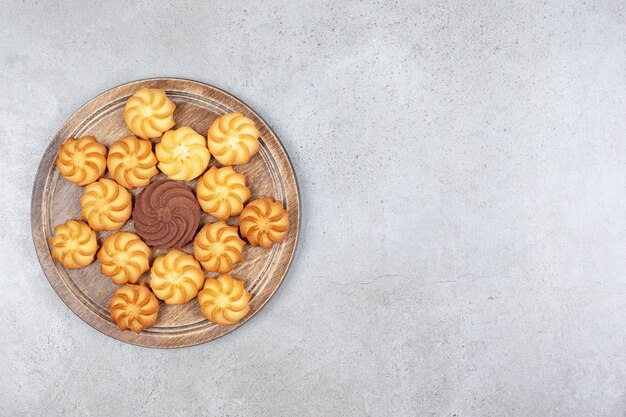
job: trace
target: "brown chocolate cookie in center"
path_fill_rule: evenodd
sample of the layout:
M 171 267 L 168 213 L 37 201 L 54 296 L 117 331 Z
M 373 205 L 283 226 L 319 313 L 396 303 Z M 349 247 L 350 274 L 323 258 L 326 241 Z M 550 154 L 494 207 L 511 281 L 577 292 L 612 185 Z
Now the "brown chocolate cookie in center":
M 201 211 L 198 201 L 192 191 L 186 186 L 178 182 L 163 180 L 152 183 L 139 193 L 132 215 L 136 232 L 148 245 L 159 249 L 174 248 L 181 248 L 193 239 L 197 231 L 200 219 Z

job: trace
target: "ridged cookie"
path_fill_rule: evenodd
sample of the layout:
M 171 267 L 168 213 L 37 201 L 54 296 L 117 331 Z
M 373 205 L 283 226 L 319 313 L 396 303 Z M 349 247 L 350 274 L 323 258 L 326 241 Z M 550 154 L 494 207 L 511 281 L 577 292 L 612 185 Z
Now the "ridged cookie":
M 196 236 L 194 240 L 194 257 L 200 262 L 204 269 L 210 272 L 229 272 L 233 269 L 234 264 L 242 260 L 242 250 L 245 243 L 239 236 L 236 226 L 229 226 L 223 221 L 205 225 Z
M 194 257 L 180 250 L 174 249 L 165 254 L 156 258 L 152 267 L 150 285 L 154 293 L 159 299 L 164 300 L 166 304 L 184 304 L 196 297 L 204 282 L 204 274 Z
M 79 139 L 68 138 L 59 149 L 57 164 L 59 171 L 64 178 L 80 186 L 89 184 L 99 179 L 105 172 L 106 168 L 107 148 L 96 140 L 93 136 L 85 136 Z
M 251 295 L 244 287 L 244 282 L 234 278 L 227 274 L 222 274 L 216 279 L 211 278 L 206 280 L 203 288 L 198 295 L 198 299 L 203 316 L 212 322 L 221 325 L 230 325 L 239 321 L 247 315 L 250 310 L 249 302 Z
M 240 217 L 240 228 L 241 234 L 252 246 L 260 246 L 268 250 L 274 243 L 283 242 L 290 224 L 287 211 L 283 208 L 282 203 L 269 198 L 263 198 L 250 202 L 242 211 Z
M 231 166 L 219 168 L 212 167 L 200 178 L 197 185 L 196 194 L 201 207 L 206 212 L 212 216 L 221 219 L 226 219 L 229 217 L 239 215 L 243 208 L 244 203 L 250 198 L 250 191 L 246 185 L 246 181 L 244 175 L 234 171 Z
M 127 284 L 116 290 L 112 298 L 109 303 L 111 317 L 112 321 L 116 323 L 121 330 L 130 330 L 136 333 L 155 324 L 158 318 L 159 302 L 153 293 L 144 285 Z
M 168 98 L 164 90 L 158 89 L 142 88 L 129 98 L 125 106 L 123 117 L 128 127 L 135 135 L 145 139 L 161 137 L 163 133 L 172 128 L 175 124 L 173 114 L 176 107 L 174 103 Z
M 190 127 L 182 127 L 178 129 L 167 131 L 163 136 L 160 143 L 156 144 L 156 156 L 159 162 L 157 167 L 170 178 L 174 180 L 190 181 L 203 173 L 206 169 L 209 163 L 211 156 L 206 144 L 206 139 Z
M 100 269 L 102 274 L 110 277 L 115 284 L 123 284 L 127 282 L 136 283 L 142 274 L 149 270 L 149 259 L 151 252 L 150 248 L 136 234 L 127 232 L 120 232 L 109 236 L 104 241 L 101 248 L 98 252 L 97 257 L 100 263 Z
M 239 113 L 229 113 L 220 117 L 213 122 L 208 131 L 208 146 L 211 153 L 217 161 L 224 165 L 237 165 L 246 164 L 252 156 L 258 152 L 259 148 L 259 139 L 260 133 L 253 121 Z
M 157 160 L 155 155 L 152 150 L 152 143 L 148 140 L 138 138 L 134 136 L 127 136 L 111 145 L 107 159 L 108 170 L 115 181 L 128 189 L 145 186 L 150 183 L 150 179 L 158 173 L 156 166 Z
M 66 269 L 77 269 L 88 265 L 93 262 L 98 246 L 96 238 L 96 234 L 84 221 L 69 220 L 64 224 L 55 227 L 55 234 L 50 238 L 49 243 L 51 247 L 51 255 L 54 260 L 62 264 Z
M 154 182 L 140 192 L 136 199 L 133 215 L 135 230 L 149 246 L 161 249 L 172 248 L 181 248 L 191 241 L 194 237 L 200 221 L 201 211 L 199 204 L 192 191 L 182 183 L 168 180 Z
M 99 231 L 105 230 L 112 231 L 118 230 L 124 225 L 131 215 L 132 211 L 132 198 L 130 193 L 123 187 L 112 180 L 103 178 L 98 181 L 89 185 L 84 188 L 84 193 L 80 200 L 82 218 L 85 219 L 94 230 Z

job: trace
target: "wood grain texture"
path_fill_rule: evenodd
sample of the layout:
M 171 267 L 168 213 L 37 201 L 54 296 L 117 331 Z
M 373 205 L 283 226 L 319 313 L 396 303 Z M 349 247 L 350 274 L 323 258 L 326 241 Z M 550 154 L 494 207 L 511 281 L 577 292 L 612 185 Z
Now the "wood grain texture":
M 63 301 L 85 322 L 105 334 L 125 342 L 148 347 L 165 348 L 189 346 L 209 341 L 228 333 L 246 322 L 265 305 L 283 281 L 294 255 L 300 226 L 300 201 L 295 175 L 284 148 L 270 127 L 249 107 L 228 93 L 202 83 L 183 79 L 159 78 L 138 81 L 116 87 L 92 99 L 69 118 L 52 139 L 41 160 L 33 188 L 31 212 L 31 223 L 36 252 L 44 272 L 52 286 Z M 245 175 L 252 195 L 251 200 L 268 196 L 283 202 L 288 212 L 291 225 L 285 241 L 267 250 L 246 245 L 243 252 L 244 260 L 236 266 L 231 275 L 244 280 L 252 296 L 250 303 L 252 310 L 241 322 L 230 326 L 219 326 L 211 323 L 202 316 L 196 299 L 183 306 L 161 305 L 157 325 L 139 334 L 119 330 L 109 317 L 108 302 L 117 286 L 107 277 L 100 274 L 98 261 L 82 269 L 70 271 L 51 259 L 48 240 L 53 234 L 53 228 L 69 219 L 80 219 L 80 199 L 84 189 L 62 178 L 56 167 L 57 152 L 61 144 L 69 137 L 94 136 L 102 143 L 108 146 L 130 133 L 122 118 L 125 102 L 134 92 L 143 87 L 164 89 L 177 106 L 175 113 L 176 128 L 189 125 L 205 137 L 209 126 L 220 115 L 236 110 L 255 121 L 260 131 L 260 150 L 248 164 L 234 168 Z M 219 220 L 204 213 L 200 225 Z M 131 218 L 120 231 L 135 231 Z M 99 245 L 112 232 L 98 232 Z M 153 250 L 151 261 L 166 250 Z M 228 219 L 227 224 L 238 225 L 238 217 Z M 192 254 L 192 242 L 182 249 Z M 196 180 L 185 183 L 195 191 Z M 133 198 L 144 188 L 136 188 L 132 190 Z M 140 282 L 149 282 L 148 273 L 143 275 Z M 165 178 L 165 174 L 158 174 L 152 181 Z M 216 277 L 217 273 L 205 273 L 206 277 Z M 219 164 L 212 158 L 210 166 Z

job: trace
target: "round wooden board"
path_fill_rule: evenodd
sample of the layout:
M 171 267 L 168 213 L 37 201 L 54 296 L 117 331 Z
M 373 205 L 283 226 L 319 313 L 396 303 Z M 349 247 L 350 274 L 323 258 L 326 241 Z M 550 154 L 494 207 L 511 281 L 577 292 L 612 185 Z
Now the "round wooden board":
M 251 109 L 232 95 L 206 84 L 182 79 L 158 78 L 133 82 L 116 87 L 96 97 L 83 106 L 66 121 L 49 144 L 40 163 L 33 188 L 31 214 L 32 233 L 38 258 L 49 281 L 62 300 L 85 322 L 105 334 L 125 342 L 148 347 L 168 348 L 189 346 L 210 341 L 235 329 L 247 321 L 264 306 L 280 285 L 288 270 L 296 248 L 300 224 L 300 203 L 295 175 L 285 150 L 277 137 L 267 124 Z M 177 106 L 174 115 L 177 127 L 190 126 L 205 137 L 210 124 L 220 115 L 230 112 L 240 112 L 255 121 L 260 131 L 260 151 L 245 165 L 234 168 L 245 175 L 252 195 L 251 200 L 267 196 L 283 202 L 288 212 L 291 225 L 285 241 L 266 250 L 246 244 L 243 253 L 244 260 L 236 266 L 231 275 L 245 281 L 245 286 L 251 294 L 251 312 L 239 323 L 229 326 L 218 326 L 206 320 L 200 313 L 197 299 L 181 306 L 172 306 L 161 303 L 157 324 L 139 334 L 121 330 L 110 320 L 108 303 L 117 286 L 107 277 L 100 274 L 98 260 L 83 269 L 71 271 L 51 260 L 48 239 L 53 235 L 53 228 L 69 219 L 80 219 L 79 200 L 83 192 L 82 188 L 62 178 L 56 167 L 57 152 L 61 144 L 69 137 L 94 136 L 107 146 L 131 133 L 122 118 L 125 101 L 135 92 L 143 87 L 164 89 Z M 200 226 L 218 220 L 204 213 Z M 98 231 L 99 245 L 111 233 Z M 131 218 L 121 230 L 134 231 L 133 223 Z M 227 220 L 230 225 L 238 225 L 238 216 Z M 152 259 L 166 251 L 153 249 Z M 195 191 L 196 180 L 185 183 Z M 145 273 L 140 282 L 149 282 L 149 273 Z M 192 254 L 192 243 L 182 249 Z M 158 174 L 152 181 L 165 178 L 165 174 Z M 135 198 L 141 188 L 131 190 Z M 206 277 L 215 277 L 217 273 L 206 273 Z M 210 166 L 219 164 L 212 158 Z

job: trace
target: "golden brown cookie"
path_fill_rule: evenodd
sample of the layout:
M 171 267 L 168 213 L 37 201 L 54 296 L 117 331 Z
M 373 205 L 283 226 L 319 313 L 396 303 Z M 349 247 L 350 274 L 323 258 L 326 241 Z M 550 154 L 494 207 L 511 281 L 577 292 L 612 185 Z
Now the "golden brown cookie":
M 231 166 L 219 168 L 212 166 L 199 180 L 197 186 L 196 194 L 201 207 L 204 211 L 213 216 L 220 219 L 226 219 L 231 216 L 236 216 L 242 211 L 243 205 L 250 197 L 250 192 L 247 187 L 244 175 L 235 172 Z
M 236 226 L 229 226 L 223 221 L 205 225 L 196 236 L 194 240 L 194 256 L 208 272 L 229 272 L 233 269 L 234 264 L 242 260 L 242 250 L 245 243 L 239 236 Z
M 149 140 L 139 139 L 134 136 L 128 136 L 112 144 L 107 158 L 107 165 L 110 173 L 114 180 L 128 189 L 145 186 L 149 184 L 152 177 L 158 173 L 156 166 L 157 162 L 156 156 L 152 151 L 152 144 Z
M 229 113 L 220 117 L 213 122 L 208 131 L 208 146 L 211 153 L 217 161 L 224 165 L 237 165 L 246 164 L 252 156 L 258 152 L 259 148 L 259 139 L 260 133 L 252 120 L 239 113 Z
M 240 217 L 240 227 L 241 235 L 248 240 L 251 245 L 258 246 L 268 249 L 275 243 L 283 242 L 290 224 L 287 212 L 283 207 L 281 202 L 275 201 L 270 198 L 263 198 L 250 202 L 242 211 Z
M 86 185 L 95 181 L 105 173 L 106 167 L 107 148 L 96 140 L 93 136 L 85 136 L 79 139 L 68 138 L 60 148 L 58 154 L 57 167 L 64 178 L 80 186 Z
M 204 274 L 194 257 L 178 249 L 174 249 L 165 254 L 156 258 L 151 269 L 151 275 L 150 286 L 155 294 L 159 299 L 164 300 L 166 304 L 184 304 L 196 297 L 204 282 Z
M 198 295 L 198 300 L 200 304 L 201 312 L 207 319 L 214 323 L 221 325 L 230 325 L 239 321 L 249 313 L 250 309 L 249 302 L 251 295 L 244 287 L 244 282 L 234 278 L 227 274 L 222 274 L 216 279 L 211 278 L 206 280 L 203 288 Z
M 176 180 L 189 181 L 201 175 L 207 168 L 211 156 L 206 144 L 206 139 L 191 128 L 186 126 L 175 130 L 171 130 L 166 132 L 160 142 L 156 146 L 156 156 L 159 162 L 157 167 L 170 178 Z
M 55 234 L 49 240 L 52 258 L 63 265 L 66 269 L 76 269 L 81 268 L 92 263 L 94 259 L 98 246 L 96 239 L 96 233 L 85 223 L 81 221 L 69 220 L 64 224 L 55 227 Z
M 116 323 L 121 330 L 125 330 L 129 329 L 136 333 L 155 324 L 158 318 L 159 302 L 153 293 L 144 285 L 127 284 L 116 290 L 109 304 L 112 321 Z
M 85 187 L 83 196 L 80 198 L 81 212 L 82 218 L 86 220 L 93 229 L 97 231 L 107 230 L 112 231 L 120 229 L 132 214 L 132 201 L 131 194 L 123 187 L 112 180 L 103 178 Z
M 145 139 L 161 137 L 163 133 L 172 128 L 175 124 L 173 114 L 176 106 L 167 96 L 164 90 L 158 89 L 142 88 L 129 98 L 126 104 L 123 117 L 128 127 L 135 135 Z
M 105 239 L 98 253 L 97 257 L 100 263 L 100 269 L 102 274 L 110 277 L 115 284 L 122 284 L 128 282 L 135 284 L 140 276 L 149 270 L 149 259 L 151 252 L 150 248 L 136 234 L 127 232 L 120 232 L 111 235 Z

